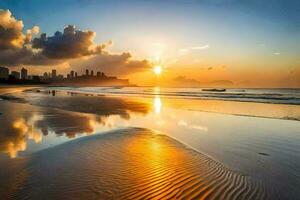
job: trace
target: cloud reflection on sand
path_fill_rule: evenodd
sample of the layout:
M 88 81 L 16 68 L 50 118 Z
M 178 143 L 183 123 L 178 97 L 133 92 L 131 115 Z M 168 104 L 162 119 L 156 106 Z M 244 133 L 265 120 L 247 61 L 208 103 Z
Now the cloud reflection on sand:
M 104 98 L 98 97 L 102 104 L 110 104 L 109 109 L 97 109 L 97 107 L 92 104 L 97 99 L 93 98 L 86 98 L 92 101 L 84 106 L 91 106 L 98 115 L 83 113 L 66 111 L 57 109 L 33 106 L 24 104 L 4 102 L 0 105 L 0 109 L 4 111 L 3 117 L 0 118 L 0 123 L 5 125 L 0 127 L 0 152 L 7 153 L 11 159 L 17 157 L 18 153 L 26 150 L 29 141 L 33 141 L 36 145 L 42 142 L 43 136 L 53 134 L 59 136 L 63 136 L 70 139 L 80 135 L 90 135 L 96 132 L 99 127 L 109 129 L 115 127 L 114 117 L 117 117 L 126 121 L 126 120 L 130 119 L 130 113 L 140 113 L 144 114 L 148 112 L 148 107 L 141 103 L 127 102 L 125 100 L 117 99 L 112 100 L 108 98 Z M 74 106 L 74 102 L 73 103 L 75 110 L 82 109 L 79 105 Z M 83 103 L 79 101 L 75 101 L 77 103 Z M 58 104 L 54 106 L 62 106 Z M 59 99 L 60 101 L 64 99 Z
M 71 113 L 67 113 L 59 114 L 46 111 L 42 109 L 37 111 L 39 114 L 35 113 L 26 114 L 24 110 L 20 111 L 17 115 L 6 116 L 12 121 L 9 125 L 0 128 L 1 132 L 0 141 L 0 151 L 8 154 L 12 158 L 17 157 L 18 152 L 25 151 L 27 148 L 27 142 L 32 141 L 37 144 L 41 143 L 44 135 L 48 135 L 50 132 L 56 134 L 60 136 L 65 136 L 69 138 L 75 138 L 77 135 L 84 134 L 88 135 L 94 133 L 95 126 L 98 122 L 90 116 L 76 116 Z M 17 107 L 19 105 L 14 105 Z

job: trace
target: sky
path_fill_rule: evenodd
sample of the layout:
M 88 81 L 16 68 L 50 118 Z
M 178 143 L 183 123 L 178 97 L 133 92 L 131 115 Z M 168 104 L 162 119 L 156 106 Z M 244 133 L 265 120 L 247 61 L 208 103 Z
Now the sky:
M 296 0 L 271 0 L 267 1 L 255 0 L 177 0 L 156 1 L 152 0 L 136 1 L 62 0 L 42 1 L 38 0 L 0 0 L 0 35 L 0 65 L 14 68 L 22 66 L 28 67 L 32 73 L 41 73 L 56 67 L 59 73 L 66 73 L 72 69 L 82 73 L 86 68 L 103 71 L 109 75 L 114 75 L 124 78 L 129 78 L 131 82 L 140 85 L 148 85 L 159 84 L 169 86 L 192 86 L 196 85 L 207 86 L 219 85 L 229 87 L 300 87 L 300 2 Z M 159 76 L 152 72 L 155 66 L 161 66 L 162 70 Z

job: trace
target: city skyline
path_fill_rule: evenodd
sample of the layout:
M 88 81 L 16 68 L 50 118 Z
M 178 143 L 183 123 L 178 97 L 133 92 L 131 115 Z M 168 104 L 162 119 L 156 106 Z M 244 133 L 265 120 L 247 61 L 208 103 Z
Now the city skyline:
M 20 71 L 12 70 L 11 70 L 7 67 L 1 67 L 0 65 L 0 72 L 6 71 L 8 72 L 1 73 L 0 78 L 8 78 L 9 75 L 12 75 L 18 73 L 20 75 L 15 78 L 26 79 L 27 77 L 28 71 L 26 68 L 22 67 Z M 70 71 L 70 73 L 64 74 L 65 73 L 59 74 L 57 76 L 57 71 L 56 69 L 52 69 L 51 72 L 47 71 L 41 74 L 36 74 L 34 73 L 30 75 L 33 76 L 31 75 L 42 76 L 46 76 L 54 78 L 58 76 L 62 76 L 64 77 L 70 75 L 70 77 L 77 77 L 78 73 L 73 70 Z M 86 69 L 84 74 L 83 72 L 82 75 L 90 76 L 94 76 L 94 69 L 93 71 L 92 69 L 90 74 L 88 69 Z M 104 74 L 103 72 L 97 71 L 97 75 L 96 73 L 95 76 L 105 75 Z M 2 75 L 3 73 L 4 75 L 4 76 Z
M 47 71 L 42 74 L 44 75 L 29 74 L 27 69 L 23 68 L 19 71 L 13 71 L 8 68 L 4 67 L 0 67 L 0 83 L 11 84 L 69 84 L 92 85 L 110 85 L 108 84 L 123 86 L 133 86 L 128 79 L 120 79 L 114 76 L 108 76 L 103 72 L 97 71 L 96 73 L 92 70 L 85 69 L 85 73 L 79 74 L 76 71 L 72 70 L 66 75 L 57 73 L 57 69 L 52 69 L 51 72 Z

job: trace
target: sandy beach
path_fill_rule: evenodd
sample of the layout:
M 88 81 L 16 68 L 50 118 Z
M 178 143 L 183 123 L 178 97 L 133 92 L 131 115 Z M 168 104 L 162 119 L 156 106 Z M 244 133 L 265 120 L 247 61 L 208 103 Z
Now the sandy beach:
M 12 93 L 21 92 L 25 90 L 37 88 L 40 86 L 12 86 L 14 85 L 10 86 L 8 85 L 4 86 L 6 85 L 1 85 L 0 88 L 0 95 L 2 95 L 7 94 L 5 95 Z
M 221 164 L 199 153 L 164 135 L 146 129 L 133 128 L 116 131 L 101 135 L 87 137 L 39 152 L 26 159 L 25 163 L 20 173 L 15 174 L 15 182 L 10 185 L 18 185 L 13 193 L 8 190 L 0 192 L 8 192 L 7 197 L 12 197 L 16 199 L 129 199 L 211 199 L 267 199 L 269 194 L 264 184 L 260 182 L 227 169 Z
M 265 113 L 252 111 L 266 117 L 237 115 L 233 112 L 245 113 L 250 104 L 260 108 L 265 104 L 234 102 L 238 105 L 236 110 L 226 107 L 228 114 L 210 110 L 225 103 L 214 101 L 183 100 L 159 98 L 155 96 L 151 98 L 93 94 L 64 91 L 57 87 L 54 93 L 52 88 L 11 88 L 3 90 L 5 98 L 0 103 L 0 178 L 0 196 L 6 199 L 157 199 L 294 199 L 298 197 L 299 175 L 299 120 L 288 120 L 291 108 L 296 108 L 290 118 L 298 116 L 297 105 L 278 105 L 266 104 L 273 112 Z M 207 112 L 202 111 L 205 107 Z

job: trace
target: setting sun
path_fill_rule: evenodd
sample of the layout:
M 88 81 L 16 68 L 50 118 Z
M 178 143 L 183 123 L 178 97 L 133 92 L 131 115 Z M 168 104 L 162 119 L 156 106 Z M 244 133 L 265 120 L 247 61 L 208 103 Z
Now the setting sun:
M 160 75 L 162 71 L 162 67 L 160 66 L 155 66 L 153 70 L 156 75 Z

